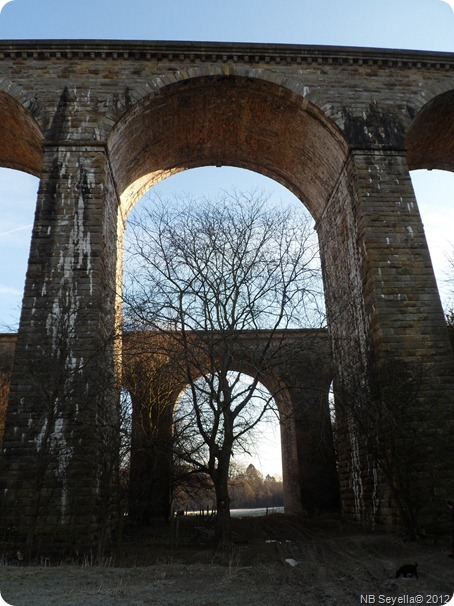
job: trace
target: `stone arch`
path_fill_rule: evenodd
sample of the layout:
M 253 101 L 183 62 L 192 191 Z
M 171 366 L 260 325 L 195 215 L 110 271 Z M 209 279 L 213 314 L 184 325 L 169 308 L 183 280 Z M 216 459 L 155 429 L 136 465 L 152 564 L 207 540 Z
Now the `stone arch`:
M 171 436 L 176 411 L 178 407 L 180 398 L 189 385 L 184 371 L 178 363 L 174 364 L 167 356 L 166 336 L 162 334 L 157 339 L 163 344 L 154 346 L 153 334 L 131 334 L 125 333 L 123 343 L 123 387 L 130 395 L 132 406 L 132 424 L 129 493 L 129 518 L 141 524 L 155 518 L 168 518 L 170 511 L 170 497 L 173 481 Z M 283 381 L 268 369 L 268 373 L 259 372 L 259 380 L 275 400 L 282 417 L 290 420 L 292 403 L 290 394 Z M 287 434 L 288 448 L 294 458 L 287 463 L 287 470 L 283 460 L 283 475 L 292 466 L 297 469 L 295 436 L 290 427 Z M 235 357 L 229 369 L 234 372 L 240 372 L 250 376 L 258 373 L 246 361 Z M 297 482 L 297 477 L 288 490 L 286 507 L 290 511 L 294 500 L 299 501 L 292 493 Z M 195 366 L 193 380 L 202 377 L 204 362 L 202 354 Z
M 168 85 L 138 102 L 118 121 L 108 141 L 109 153 L 116 182 L 122 201 L 123 213 L 127 214 L 137 200 L 145 191 L 164 178 L 184 169 L 210 165 L 229 165 L 256 171 L 276 180 L 285 186 L 304 202 L 314 217 L 320 217 L 346 160 L 348 146 L 338 127 L 316 106 L 300 95 L 274 83 L 256 78 L 218 75 L 188 79 Z M 287 141 L 285 148 L 276 145 L 276 141 Z
M 326 331 L 296 330 L 273 335 L 267 331 L 246 331 L 238 332 L 229 367 L 233 372 L 240 372 L 258 379 L 273 397 L 279 410 L 284 488 L 284 505 L 287 513 L 320 510 L 335 510 L 338 506 L 338 486 L 331 425 L 329 419 L 328 391 L 333 377 L 332 358 Z M 172 421 L 178 398 L 187 385 L 186 373 L 177 360 L 172 361 L 174 342 L 170 336 L 145 333 L 125 333 L 123 341 L 123 383 L 130 393 L 133 404 L 133 426 L 131 456 L 130 507 L 131 519 L 143 521 L 152 517 L 164 517 L 168 516 L 171 479 L 170 447 L 162 448 L 171 438 Z M 200 345 L 207 336 L 199 331 L 195 336 L 191 357 L 195 360 L 194 377 L 202 375 L 206 364 L 204 349 Z M 264 360 L 259 367 L 254 361 L 255 352 L 267 344 L 271 349 L 276 348 L 280 353 L 267 364 Z
M 0 166 L 26 172 L 36 176 L 40 176 L 42 163 L 42 146 L 43 136 L 38 125 L 24 107 L 14 98 L 4 91 L 0 91 Z
M 251 377 L 258 376 L 258 380 L 270 394 L 275 401 L 278 410 L 281 415 L 290 415 L 292 405 L 289 387 L 283 378 L 268 368 L 266 371 L 259 371 L 258 374 L 256 369 L 252 369 L 248 364 L 241 360 L 234 359 L 229 367 L 229 371 L 242 374 Z M 171 397 L 173 403 L 173 407 L 177 406 L 178 401 L 188 386 L 187 381 L 182 379 L 176 385 Z M 200 377 L 203 375 L 200 372 Z
M 410 170 L 421 169 L 438 169 L 454 171 L 454 90 L 449 90 L 434 97 L 419 110 L 408 130 L 406 137 L 407 159 Z

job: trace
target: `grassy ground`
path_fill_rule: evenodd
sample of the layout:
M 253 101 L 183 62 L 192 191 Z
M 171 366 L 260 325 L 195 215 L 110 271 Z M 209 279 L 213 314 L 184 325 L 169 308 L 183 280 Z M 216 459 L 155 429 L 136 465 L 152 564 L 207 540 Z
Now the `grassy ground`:
M 176 527 L 158 526 L 126 533 L 122 545 L 99 563 L 89 558 L 50 561 L 51 566 L 39 566 L 39 562 L 0 566 L 0 592 L 6 602 L 14 606 L 113 606 L 117 605 L 202 606 L 288 606 L 306 605 L 354 606 L 367 603 L 399 604 L 443 604 L 454 589 L 454 559 L 448 558 L 448 537 L 436 541 L 411 542 L 400 536 L 366 532 L 335 517 L 323 517 L 308 519 L 273 515 L 262 518 L 250 518 L 233 521 L 237 542 L 232 554 L 226 558 L 214 557 L 210 544 L 210 525 L 204 521 L 184 518 L 180 520 L 177 537 Z M 402 564 L 418 562 L 418 578 L 396 578 L 395 573 Z

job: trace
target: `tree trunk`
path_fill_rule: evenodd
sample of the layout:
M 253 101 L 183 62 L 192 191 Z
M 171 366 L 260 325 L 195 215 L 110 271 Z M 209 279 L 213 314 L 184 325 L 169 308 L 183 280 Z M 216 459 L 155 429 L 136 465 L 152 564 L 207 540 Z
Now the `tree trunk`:
M 228 481 L 229 463 L 228 456 L 226 461 L 221 460 L 225 457 L 221 456 L 214 481 L 215 485 L 217 512 L 215 530 L 215 551 L 229 552 L 232 546 L 231 533 L 230 500 L 228 489 Z

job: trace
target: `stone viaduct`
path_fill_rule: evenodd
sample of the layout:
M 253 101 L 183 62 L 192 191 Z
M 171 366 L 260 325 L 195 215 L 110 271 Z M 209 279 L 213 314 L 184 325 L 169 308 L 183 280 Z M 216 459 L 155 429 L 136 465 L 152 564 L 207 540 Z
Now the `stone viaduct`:
M 280 417 L 285 512 L 297 513 L 339 509 L 339 494 L 329 404 L 329 393 L 334 374 L 329 338 L 325 330 L 290 329 L 272 332 L 264 330 L 237 331 L 231 369 L 257 377 L 274 397 Z M 179 340 L 159 333 L 126 333 L 122 337 L 122 386 L 129 391 L 133 405 L 129 492 L 129 513 L 132 519 L 143 523 L 154 518 L 167 519 L 169 515 L 172 476 L 170 447 L 158 448 L 171 437 L 173 411 L 180 394 L 187 384 L 186 373 L 175 353 Z M 7 399 L 5 387 L 9 385 L 17 338 L 15 334 L 0 334 L 0 439 L 3 432 Z M 193 331 L 193 354 L 197 359 L 194 374 L 205 371 L 206 362 L 205 333 Z M 216 338 L 216 333 L 210 333 L 210 338 Z M 83 473 L 78 482 L 84 482 Z
M 40 182 L 3 445 L 0 481 L 2 526 L 16 527 L 20 533 L 49 540 L 56 534 L 75 545 L 91 544 L 109 528 L 112 516 L 108 496 L 116 492 L 116 483 L 102 450 L 109 430 L 104 419 L 115 419 L 120 345 L 115 337 L 120 315 L 118 296 L 122 270 L 122 237 L 128 212 L 147 189 L 178 171 L 206 165 L 230 165 L 254 170 L 275 179 L 292 191 L 311 212 L 318 232 L 334 368 L 341 505 L 343 514 L 369 525 L 395 525 L 404 519 L 428 528 L 443 517 L 445 497 L 454 493 L 453 436 L 454 361 L 409 171 L 420 168 L 454 170 L 454 54 L 330 47 L 201 43 L 85 41 L 1 41 L 0 54 L 0 165 L 36 174 Z

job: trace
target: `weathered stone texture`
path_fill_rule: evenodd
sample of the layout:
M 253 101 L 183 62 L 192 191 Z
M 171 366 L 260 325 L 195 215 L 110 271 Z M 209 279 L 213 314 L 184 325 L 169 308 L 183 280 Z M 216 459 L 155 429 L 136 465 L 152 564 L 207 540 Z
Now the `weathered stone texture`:
M 431 510 L 434 517 L 442 513 L 443 499 L 454 490 L 453 449 L 442 450 L 453 429 L 454 363 L 408 168 L 441 168 L 454 171 L 453 136 L 454 55 L 445 53 L 297 46 L 200 43 L 15 41 L 0 43 L 0 164 L 30 172 L 41 178 L 4 443 L 1 478 L 4 523 L 23 524 L 12 504 L 18 499 L 29 522 L 34 516 L 46 533 L 51 526 L 72 525 L 74 540 L 83 526 L 91 538 L 99 526 L 99 496 L 111 480 L 101 481 L 100 449 L 105 448 L 101 429 L 110 404 L 115 418 L 114 392 L 119 367 L 115 337 L 120 308 L 115 294 L 121 281 L 120 243 L 126 214 L 148 187 L 179 171 L 196 166 L 227 164 L 258 171 L 286 185 L 307 206 L 317 223 L 324 275 L 330 333 L 335 364 L 339 415 L 340 478 L 343 512 L 370 523 L 395 523 L 397 497 L 391 494 L 367 438 L 362 440 L 354 411 L 383 410 L 389 367 L 399 368 L 401 380 L 419 383 L 414 407 L 421 413 L 408 420 L 420 440 L 423 465 L 413 465 L 415 483 L 427 497 L 419 511 Z M 47 523 L 36 512 L 42 507 L 33 496 L 39 453 L 46 454 L 43 492 L 53 503 Z M 72 483 L 86 465 L 87 469 L 80 500 Z M 427 461 L 432 461 L 433 479 L 427 480 Z M 384 434 L 379 422 L 369 433 Z

